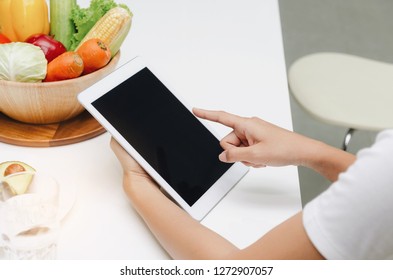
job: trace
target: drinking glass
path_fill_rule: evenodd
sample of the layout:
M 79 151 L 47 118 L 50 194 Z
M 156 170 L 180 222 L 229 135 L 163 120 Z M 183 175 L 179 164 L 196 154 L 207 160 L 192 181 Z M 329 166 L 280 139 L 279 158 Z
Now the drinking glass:
M 0 199 L 0 245 L 4 259 L 56 259 L 56 249 L 60 223 L 58 215 L 59 207 L 59 187 L 55 179 L 48 175 L 37 173 L 22 172 L 13 174 L 7 176 L 7 181 L 1 182 Z M 15 195 L 12 191 L 8 182 L 12 181 L 13 184 L 25 184 L 28 176 L 32 176 L 32 180 L 24 194 L 19 194 Z

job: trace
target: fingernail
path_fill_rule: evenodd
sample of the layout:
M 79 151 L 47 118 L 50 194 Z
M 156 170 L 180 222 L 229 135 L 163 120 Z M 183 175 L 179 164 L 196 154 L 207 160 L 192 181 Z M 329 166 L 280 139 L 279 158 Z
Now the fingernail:
M 226 152 L 224 150 L 219 156 L 219 160 L 223 162 L 227 162 Z

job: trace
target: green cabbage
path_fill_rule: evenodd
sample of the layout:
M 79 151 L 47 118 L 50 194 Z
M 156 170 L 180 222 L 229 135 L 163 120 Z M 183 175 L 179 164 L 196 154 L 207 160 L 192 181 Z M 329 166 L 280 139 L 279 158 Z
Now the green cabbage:
M 38 47 L 32 44 L 20 42 L 13 42 L 15 43 L 0 44 L 0 80 L 4 80 L 20 82 L 40 82 L 45 78 L 47 71 L 47 61 L 43 52 L 40 47 Z

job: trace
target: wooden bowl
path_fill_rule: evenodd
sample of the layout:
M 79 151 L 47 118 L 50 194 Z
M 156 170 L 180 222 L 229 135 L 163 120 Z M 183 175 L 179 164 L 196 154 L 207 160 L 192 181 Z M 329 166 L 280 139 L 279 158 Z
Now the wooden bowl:
M 118 52 L 105 67 L 87 75 L 72 79 L 54 82 L 30 83 L 15 82 L 0 80 L 0 112 L 11 118 L 25 123 L 42 124 L 57 123 L 74 117 L 81 113 L 84 109 L 79 103 L 76 96 L 82 91 L 96 82 L 114 70 L 120 58 L 120 52 Z

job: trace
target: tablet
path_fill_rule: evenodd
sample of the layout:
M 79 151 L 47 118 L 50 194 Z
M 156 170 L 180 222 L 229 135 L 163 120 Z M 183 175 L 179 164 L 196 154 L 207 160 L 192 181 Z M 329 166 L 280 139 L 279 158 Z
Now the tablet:
M 214 207 L 247 172 L 248 168 L 241 163 L 230 164 L 221 162 L 218 157 L 222 150 L 218 139 L 205 122 L 200 120 L 194 116 L 189 106 L 179 99 L 179 95 L 168 81 L 163 81 L 161 76 L 143 61 L 141 57 L 136 57 L 79 94 L 78 98 L 80 102 L 91 114 L 174 200 L 195 219 L 200 220 Z

